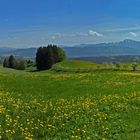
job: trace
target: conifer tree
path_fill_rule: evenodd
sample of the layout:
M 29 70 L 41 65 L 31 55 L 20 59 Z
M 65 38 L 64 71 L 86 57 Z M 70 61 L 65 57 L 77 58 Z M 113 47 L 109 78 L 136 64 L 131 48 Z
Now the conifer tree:
M 38 70 L 42 70 L 49 69 L 53 66 L 52 65 L 65 59 L 65 52 L 60 48 L 55 45 L 50 45 L 52 44 L 48 45 L 47 47 L 42 47 L 38 48 L 36 56 L 36 65 Z

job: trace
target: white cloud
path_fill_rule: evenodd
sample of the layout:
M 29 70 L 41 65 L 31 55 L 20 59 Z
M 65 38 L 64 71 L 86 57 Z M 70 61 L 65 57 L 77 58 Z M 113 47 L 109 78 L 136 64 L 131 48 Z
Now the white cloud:
M 89 32 L 78 32 L 66 34 L 64 33 L 54 33 L 51 37 L 54 41 L 55 39 L 66 38 L 64 37 L 68 38 L 79 37 L 87 37 L 91 36 L 96 37 L 103 37 L 103 34 L 97 32 L 92 30 L 87 31 Z
M 88 34 L 91 36 L 99 37 L 103 37 L 103 34 L 97 32 L 92 30 L 89 30 Z
M 137 37 L 137 34 L 134 32 L 129 32 L 129 35 L 133 37 Z

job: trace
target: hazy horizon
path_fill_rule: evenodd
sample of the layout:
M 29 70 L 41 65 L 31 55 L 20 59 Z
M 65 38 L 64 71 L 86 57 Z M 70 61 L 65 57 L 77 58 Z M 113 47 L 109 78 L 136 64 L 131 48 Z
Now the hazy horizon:
M 140 0 L 123 0 L 125 1 L 117 0 L 88 0 L 84 1 L 78 0 L 68 0 L 70 1 L 62 0 L 26 0 L 22 1 L 16 0 L 13 1 L 9 0 L 2 0 L 0 3 L 0 47 L 6 47 L 21 48 L 42 46 L 50 43 L 54 44 L 71 46 L 75 44 L 94 44 L 106 42 L 117 42 L 126 39 L 140 40 L 140 13 Z

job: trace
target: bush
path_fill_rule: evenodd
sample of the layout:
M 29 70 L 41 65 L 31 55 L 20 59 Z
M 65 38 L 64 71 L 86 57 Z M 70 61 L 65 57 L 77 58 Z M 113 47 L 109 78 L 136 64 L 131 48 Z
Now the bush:
M 35 65 L 33 61 L 29 60 L 27 60 L 26 63 L 27 63 L 27 67 L 30 67 Z
M 26 61 L 24 60 L 18 60 L 17 63 L 16 69 L 21 70 L 25 70 L 25 69 L 27 65 Z
M 136 71 L 137 65 L 138 64 L 134 63 L 130 66 L 132 66 L 133 71 Z

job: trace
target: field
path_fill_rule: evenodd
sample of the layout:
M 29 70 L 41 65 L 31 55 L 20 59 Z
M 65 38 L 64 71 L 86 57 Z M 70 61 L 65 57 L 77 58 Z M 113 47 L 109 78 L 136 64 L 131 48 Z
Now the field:
M 140 71 L 134 72 L 131 69 L 131 63 L 122 64 L 119 69 L 112 65 L 104 65 L 102 64 L 98 65 L 93 63 L 76 61 L 67 61 L 55 65 L 51 70 L 38 72 L 28 69 L 25 71 L 19 71 L 0 67 L 0 140 L 75 140 L 112 140 L 110 139 L 119 140 L 140 140 Z

